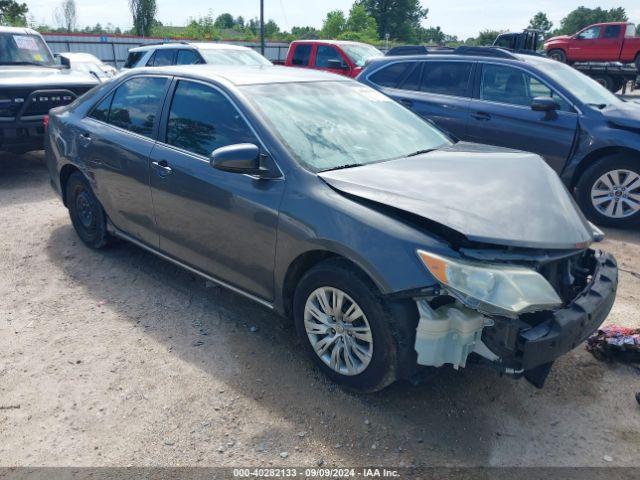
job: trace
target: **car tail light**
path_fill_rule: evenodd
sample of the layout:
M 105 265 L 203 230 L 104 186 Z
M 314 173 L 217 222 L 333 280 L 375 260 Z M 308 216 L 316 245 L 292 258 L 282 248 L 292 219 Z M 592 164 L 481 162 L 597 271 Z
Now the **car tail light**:
M 46 129 L 48 127 L 49 121 L 49 116 L 47 115 L 46 114 L 43 118 L 42 123 L 44 128 Z

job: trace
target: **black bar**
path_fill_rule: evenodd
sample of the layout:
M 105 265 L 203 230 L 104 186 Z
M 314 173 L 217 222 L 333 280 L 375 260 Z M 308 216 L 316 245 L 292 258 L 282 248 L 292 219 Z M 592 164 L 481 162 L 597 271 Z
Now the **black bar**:
M 265 48 L 264 27 L 264 0 L 260 0 L 260 47 L 261 53 L 264 57 L 265 52 Z

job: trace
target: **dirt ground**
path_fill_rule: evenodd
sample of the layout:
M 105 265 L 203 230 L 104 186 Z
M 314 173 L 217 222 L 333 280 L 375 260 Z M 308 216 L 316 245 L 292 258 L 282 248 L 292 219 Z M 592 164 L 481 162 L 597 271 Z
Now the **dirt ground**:
M 640 372 L 628 365 L 599 363 L 582 346 L 558 360 L 543 391 L 474 366 L 461 372 L 441 368 L 432 383 L 417 387 L 399 383 L 378 394 L 360 396 L 344 392 L 324 379 L 303 354 L 292 328 L 285 320 L 231 292 L 206 285 L 204 281 L 126 242 L 100 252 L 89 251 L 76 237 L 66 211 L 50 187 L 41 153 L 20 157 L 0 156 L 0 466 L 309 466 L 408 465 L 453 466 L 640 466 L 640 408 L 633 395 L 640 390 Z M 616 255 L 621 268 L 619 294 L 608 323 L 640 327 L 640 231 L 610 231 L 602 247 Z

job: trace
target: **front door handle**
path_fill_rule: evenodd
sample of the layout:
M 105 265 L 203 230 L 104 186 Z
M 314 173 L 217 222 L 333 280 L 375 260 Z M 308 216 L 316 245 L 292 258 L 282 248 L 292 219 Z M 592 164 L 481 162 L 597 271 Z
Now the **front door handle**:
M 91 142 L 92 141 L 91 137 L 89 133 L 80 133 L 78 139 L 79 137 L 79 142 L 80 142 L 82 146 L 88 146 Z
M 471 113 L 472 119 L 473 118 L 480 121 L 487 121 L 491 119 L 491 115 L 485 112 L 476 112 L 472 114 Z
M 173 170 L 168 166 L 168 162 L 166 160 L 162 160 L 157 162 L 155 161 L 152 162 L 152 165 L 156 170 L 159 176 L 164 177 L 173 173 Z

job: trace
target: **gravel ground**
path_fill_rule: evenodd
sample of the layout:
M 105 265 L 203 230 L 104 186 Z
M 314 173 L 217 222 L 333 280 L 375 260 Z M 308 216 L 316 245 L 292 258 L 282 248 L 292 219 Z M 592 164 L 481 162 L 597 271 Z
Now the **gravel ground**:
M 206 285 L 204 281 L 126 242 L 97 253 L 84 247 L 74 233 L 65 209 L 51 190 L 41 153 L 22 157 L 0 156 L 0 439 L 0 466 L 311 466 L 406 465 L 457 466 L 640 466 L 640 409 L 633 396 L 640 388 L 640 373 L 628 365 L 599 363 L 582 346 L 558 360 L 543 391 L 474 366 L 459 372 L 441 368 L 431 383 L 417 387 L 399 383 L 378 394 L 362 396 L 346 393 L 325 380 L 303 355 L 289 322 L 226 290 Z M 602 247 L 615 254 L 621 267 L 619 294 L 608 323 L 640 327 L 640 234 L 636 231 L 610 231 Z

